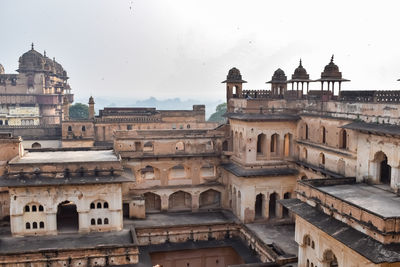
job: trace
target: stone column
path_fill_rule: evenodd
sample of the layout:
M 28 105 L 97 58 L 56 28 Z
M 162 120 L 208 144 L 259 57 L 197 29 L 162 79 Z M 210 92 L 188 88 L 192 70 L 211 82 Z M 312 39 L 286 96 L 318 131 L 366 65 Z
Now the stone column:
M 53 213 L 46 213 L 46 223 L 45 228 L 47 232 L 52 233 L 57 233 L 57 214 L 52 212 Z
M 89 232 L 89 224 L 88 211 L 80 211 L 78 212 L 79 218 L 79 232 Z
M 199 207 L 199 193 L 196 193 L 192 194 L 192 212 L 198 211 Z
M 397 192 L 400 187 L 400 171 L 399 167 L 392 167 L 391 170 L 391 182 L 390 184 L 392 189 L 393 189 Z
M 164 194 L 162 195 L 161 196 L 161 211 L 168 211 L 169 203 L 169 196 L 165 194 Z
M 161 184 L 161 186 L 165 186 L 168 185 L 168 173 L 167 168 L 163 166 L 164 167 L 160 168 L 160 177 L 159 177 Z

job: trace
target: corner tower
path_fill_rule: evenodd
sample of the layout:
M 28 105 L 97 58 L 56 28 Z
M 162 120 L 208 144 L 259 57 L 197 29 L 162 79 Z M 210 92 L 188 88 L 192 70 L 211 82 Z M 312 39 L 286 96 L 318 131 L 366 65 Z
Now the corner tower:
M 89 115 L 88 119 L 91 120 L 93 120 L 95 115 L 95 111 L 94 106 L 95 103 L 93 98 L 94 97 L 90 96 L 88 104 L 89 104 Z
M 228 104 L 229 99 L 234 98 L 241 98 L 242 96 L 242 84 L 247 82 L 243 80 L 240 72 L 239 69 L 235 68 L 230 69 L 227 76 L 226 80 L 221 83 L 226 83 L 226 94 L 227 98 L 226 100 Z

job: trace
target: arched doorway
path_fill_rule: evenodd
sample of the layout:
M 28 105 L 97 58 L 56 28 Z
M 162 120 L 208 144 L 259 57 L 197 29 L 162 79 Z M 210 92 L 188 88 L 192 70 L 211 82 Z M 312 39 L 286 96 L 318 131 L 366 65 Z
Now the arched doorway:
M 269 204 L 269 218 L 275 218 L 276 216 L 276 205 L 277 197 L 277 193 L 273 193 L 270 195 Z
M 149 192 L 148 192 L 144 194 L 145 202 L 145 211 L 148 212 L 156 212 L 161 210 L 161 199 L 159 195 Z
M 177 191 L 169 196 L 169 209 L 172 210 L 190 210 L 192 205 L 192 198 L 190 194 L 186 192 L 182 191 Z
M 260 156 L 265 156 L 266 140 L 266 135 L 262 133 L 257 136 L 257 155 Z
M 264 211 L 263 213 L 265 203 L 265 199 L 264 195 L 260 193 L 256 196 L 255 207 L 255 218 L 258 219 L 264 217 Z
M 288 133 L 284 135 L 284 156 L 287 157 L 291 156 L 292 152 L 292 135 L 289 133 Z
M 37 142 L 36 142 L 34 143 L 33 143 L 31 147 L 34 148 L 41 148 L 41 144 Z
M 202 209 L 207 209 L 218 208 L 220 207 L 221 197 L 221 193 L 215 190 L 211 189 L 210 189 L 201 193 L 199 197 L 199 208 Z
M 375 161 L 377 165 L 377 172 L 376 172 L 379 179 L 379 182 L 383 184 L 390 184 L 391 176 L 391 167 L 392 166 L 388 165 L 388 159 L 386 155 L 386 154 L 381 151 L 375 154 Z
M 336 257 L 334 253 L 330 250 L 324 252 L 324 258 L 323 256 L 324 261 L 326 264 L 326 266 L 332 267 L 336 267 L 338 266 L 338 262 Z
M 59 204 L 57 210 L 57 230 L 60 231 L 77 231 L 79 228 L 79 216 L 77 210 L 77 206 L 72 202 L 68 201 L 64 201 Z
M 289 217 L 289 210 L 285 207 L 283 207 L 282 213 L 282 217 Z M 284 195 L 284 199 L 290 199 L 290 192 L 286 192 Z

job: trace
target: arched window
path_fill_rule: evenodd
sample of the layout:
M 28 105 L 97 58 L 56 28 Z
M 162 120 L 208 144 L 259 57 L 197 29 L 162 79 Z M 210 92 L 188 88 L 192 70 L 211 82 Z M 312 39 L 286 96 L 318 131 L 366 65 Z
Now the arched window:
M 102 224 L 102 219 L 100 218 L 97 219 L 97 224 L 100 225 Z
M 266 141 L 266 135 L 262 133 L 257 136 L 257 154 L 260 155 L 265 155 Z
M 37 209 L 36 205 L 32 205 L 32 212 L 36 212 L 37 210 Z
M 92 202 L 90 205 L 90 209 L 95 209 L 95 204 Z
M 348 145 L 347 138 L 347 134 L 346 130 L 342 129 L 341 129 L 339 133 L 339 148 L 343 149 L 347 149 Z
M 43 212 L 44 210 L 44 209 L 42 205 L 39 205 L 39 212 Z
M 27 222 L 26 225 L 26 229 L 31 229 L 31 226 L 29 222 Z
M 44 223 L 42 220 L 39 224 L 39 228 L 42 229 L 44 229 Z
M 72 127 L 70 126 L 68 126 L 68 132 L 72 132 Z
M 321 143 L 326 144 L 326 128 L 323 126 L 321 126 Z
M 86 130 L 86 128 L 84 124 L 82 127 L 82 131 L 85 132 Z
M 107 225 L 109 224 L 109 222 L 108 218 L 105 218 L 104 220 L 104 224 Z
M 37 222 L 33 222 L 32 227 L 33 229 L 37 229 L 38 227 Z
M 319 158 L 319 162 L 320 166 L 323 166 L 321 167 L 325 166 L 325 155 L 322 153 L 320 153 Z
M 95 225 L 96 223 L 95 219 L 92 218 L 91 221 L 91 225 Z
M 309 235 L 305 235 L 303 239 L 303 244 L 307 246 L 311 246 L 311 237 Z
M 308 140 L 309 136 L 309 129 L 307 124 L 305 122 L 304 127 L 304 137 L 303 135 L 304 139 Z
M 279 136 L 278 134 L 274 134 L 271 136 L 270 151 L 271 153 L 275 153 L 278 154 L 279 146 Z
M 307 149 L 305 148 L 303 148 L 303 152 L 302 155 L 304 160 L 307 160 L 308 152 L 307 154 Z
M 181 141 L 179 142 L 177 142 L 175 146 L 176 151 L 184 151 L 185 147 L 183 142 Z
M 101 202 L 98 202 L 97 205 L 97 209 L 101 209 L 102 207 Z
M 41 148 L 41 144 L 37 142 L 36 142 L 34 143 L 33 143 L 31 147 L 34 148 Z
M 30 212 L 30 208 L 27 204 L 25 207 L 25 212 Z
M 107 209 L 109 207 L 108 202 L 104 202 L 103 207 L 103 208 Z
M 326 266 L 332 267 L 336 267 L 338 266 L 338 262 L 336 257 L 334 253 L 330 250 L 326 250 L 323 255 L 323 259 L 327 264 Z

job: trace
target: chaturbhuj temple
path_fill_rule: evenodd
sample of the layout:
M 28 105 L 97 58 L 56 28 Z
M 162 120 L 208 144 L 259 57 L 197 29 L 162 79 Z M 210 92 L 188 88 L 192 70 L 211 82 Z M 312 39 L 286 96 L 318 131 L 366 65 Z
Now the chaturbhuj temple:
M 33 47 L 19 58 L 18 74 L 6 74 L 0 64 L 0 265 L 5 266 L 182 266 L 188 267 L 251 266 L 288 266 L 315 267 L 342 266 L 400 266 L 400 91 L 355 91 L 343 89 L 351 86 L 350 80 L 344 78 L 333 56 L 317 78 L 312 79 L 301 59 L 291 76 L 278 68 L 267 82 L 266 89 L 252 90 L 244 88 L 245 80 L 238 68 L 230 69 L 219 90 L 226 90 L 226 123 L 220 124 L 205 121 L 205 105 L 194 105 L 192 110 L 158 110 L 154 108 L 105 108 L 95 115 L 95 98 L 89 97 L 89 118 L 80 120 L 69 118 L 69 107 L 73 101 L 66 71 L 58 62 L 36 51 Z M 318 84 L 319 90 L 310 90 L 310 83 Z

